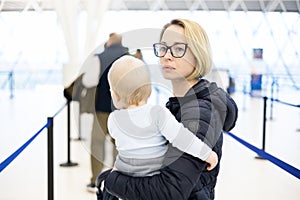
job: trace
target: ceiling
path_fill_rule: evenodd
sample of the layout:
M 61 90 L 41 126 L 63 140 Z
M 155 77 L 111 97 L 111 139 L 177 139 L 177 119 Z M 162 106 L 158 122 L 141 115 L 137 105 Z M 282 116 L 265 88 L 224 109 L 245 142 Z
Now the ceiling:
M 300 0 L 111 0 L 109 8 L 111 10 L 150 10 L 154 11 L 161 10 L 188 10 L 193 11 L 197 10 L 212 11 L 252 11 L 275 12 L 296 12 L 300 13 Z M 0 11 L 13 11 L 34 10 L 38 11 L 43 10 L 53 10 L 53 0 L 0 0 Z M 81 0 L 81 8 L 84 9 L 86 0 Z

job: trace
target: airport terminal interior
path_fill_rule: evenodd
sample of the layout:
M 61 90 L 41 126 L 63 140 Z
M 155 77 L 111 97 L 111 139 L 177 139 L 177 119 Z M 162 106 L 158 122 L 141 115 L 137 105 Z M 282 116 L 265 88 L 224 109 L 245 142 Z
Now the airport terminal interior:
M 215 190 L 215 200 L 279 200 L 283 199 L 296 200 L 300 199 L 300 12 L 300 0 L 212 0 L 152 0 L 114 0 L 96 1 L 90 0 L 72 1 L 40 0 L 0 0 L 0 171 L 0 200 L 97 200 L 96 193 L 87 190 L 91 175 L 90 158 L 90 149 L 93 114 L 80 111 L 80 101 L 72 101 L 68 103 L 63 94 L 64 88 L 74 81 L 83 68 L 87 67 L 85 62 L 89 55 L 102 51 L 110 33 L 114 32 L 122 34 L 124 44 L 132 55 L 140 48 L 154 81 L 150 103 L 164 106 L 168 99 L 172 94 L 170 83 L 161 77 L 158 58 L 154 56 L 152 44 L 158 41 L 161 28 L 173 18 L 186 18 L 198 22 L 206 31 L 210 40 L 213 57 L 213 69 L 205 78 L 218 84 L 236 101 L 239 111 L 235 128 L 228 133 L 224 133 L 223 153 L 220 172 Z M 112 159 L 108 156 L 103 161 L 107 169 L 112 166 Z M 49 150 L 49 132 L 53 133 L 53 151 Z M 105 147 L 107 156 L 111 153 L 112 146 L 108 142 Z M 49 152 L 53 152 L 53 167 L 49 166 L 49 157 Z M 53 119 L 53 126 L 49 126 L 49 119 Z M 50 179 L 53 187 L 49 190 Z

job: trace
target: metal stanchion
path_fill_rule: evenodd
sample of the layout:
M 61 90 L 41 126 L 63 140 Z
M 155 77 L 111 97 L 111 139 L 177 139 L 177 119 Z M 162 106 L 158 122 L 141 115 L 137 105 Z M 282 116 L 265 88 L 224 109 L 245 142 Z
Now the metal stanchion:
M 246 109 L 246 95 L 247 93 L 246 88 L 246 84 L 244 80 L 243 89 L 243 105 L 242 110 L 245 111 Z
M 53 184 L 54 186 L 53 169 L 53 119 L 52 117 L 48 117 L 48 125 L 49 123 L 48 132 L 48 138 L 47 142 L 48 152 L 48 200 L 53 200 L 54 198 L 54 189 Z
M 270 112 L 270 120 L 273 120 L 273 105 L 274 93 L 274 89 L 275 81 L 273 81 L 271 87 L 271 97 Z
M 78 116 L 78 138 L 72 140 L 76 141 L 79 141 L 83 140 L 81 136 L 81 105 L 80 101 L 78 101 L 79 105 Z
M 297 132 L 300 132 L 300 127 L 299 125 L 299 128 L 296 129 Z M 300 123 L 298 124 L 300 125 Z M 299 106 L 299 108 L 300 108 L 300 107 Z M 299 120 L 299 122 L 300 122 L 300 121 Z
M 67 162 L 65 163 L 60 164 L 60 166 L 65 167 L 77 166 L 78 164 L 79 163 L 75 163 L 71 162 L 70 155 L 70 140 L 71 142 L 70 134 L 71 130 L 70 125 L 70 101 L 68 101 L 67 108 L 67 134 L 68 132 L 67 137 L 67 154 L 68 152 Z
M 264 152 L 265 148 L 265 143 L 266 127 L 266 122 L 267 118 L 266 115 L 267 111 L 266 113 L 267 107 L 267 99 L 269 99 L 265 96 L 266 97 L 263 97 L 264 102 L 263 115 L 263 132 L 262 145 L 262 149 Z M 254 158 L 261 159 L 265 159 L 261 157 L 259 157 L 261 156 L 257 156 Z
M 275 80 L 277 79 L 273 80 L 271 87 L 271 97 L 270 112 L 270 120 L 273 120 L 273 106 L 275 97 L 274 96 L 274 91 L 275 93 L 274 88 L 275 85 L 276 87 L 276 95 L 278 95 L 278 91 L 279 89 L 277 80 Z
M 10 98 L 13 98 L 14 96 L 13 92 L 14 86 L 13 71 L 10 71 L 9 74 L 9 82 L 10 94 Z

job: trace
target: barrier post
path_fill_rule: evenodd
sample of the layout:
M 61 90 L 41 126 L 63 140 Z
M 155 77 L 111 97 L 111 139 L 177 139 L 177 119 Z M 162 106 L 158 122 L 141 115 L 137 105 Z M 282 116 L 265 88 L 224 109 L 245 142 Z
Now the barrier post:
M 273 80 L 271 87 L 271 97 L 270 112 L 270 120 L 273 120 L 273 105 L 274 93 L 274 89 L 275 81 Z
M 246 81 L 244 81 L 243 88 L 243 105 L 242 110 L 245 111 L 246 109 L 246 96 L 247 92 L 246 85 Z
M 262 150 L 265 151 L 265 143 L 266 127 L 266 122 L 267 118 L 266 115 L 267 111 L 266 113 L 267 109 L 267 99 L 268 99 L 265 95 L 263 98 L 264 102 L 263 107 L 263 127 L 262 136 L 263 134 L 262 143 Z M 259 156 L 255 157 L 259 159 L 265 159 Z
M 48 125 L 49 123 L 48 132 L 47 144 L 48 152 L 48 200 L 53 200 L 54 198 L 54 189 L 53 184 L 54 186 L 53 165 L 53 119 L 52 117 L 48 117 Z
M 13 87 L 14 82 L 13 75 L 13 71 L 10 71 L 9 74 L 9 82 L 10 94 L 10 98 L 13 98 L 14 96 L 13 92 L 14 86 Z
M 80 109 L 79 107 L 78 118 L 78 136 L 77 140 L 79 141 L 82 140 L 81 133 L 81 116 Z M 80 107 L 80 103 L 79 101 L 79 105 Z
M 295 130 L 298 132 L 300 132 L 300 127 Z M 300 122 L 300 119 L 299 117 L 299 121 Z M 300 125 L 300 123 L 299 122 L 299 125 Z M 299 106 L 299 108 L 300 108 L 300 107 Z
M 268 99 L 265 95 L 263 99 L 264 100 L 264 104 L 263 115 L 263 137 L 262 146 L 262 150 L 265 150 L 265 143 L 266 127 L 266 122 L 267 118 L 266 115 L 267 111 L 266 113 L 267 107 L 267 99 Z
M 79 105 L 78 116 L 78 138 L 74 139 L 75 141 L 79 141 L 83 140 L 81 136 L 81 105 L 80 101 L 78 101 Z
M 68 101 L 67 108 L 67 162 L 65 163 L 60 164 L 60 166 L 65 167 L 77 166 L 78 164 L 79 163 L 75 163 L 71 162 L 70 155 L 70 143 L 71 139 L 70 134 L 71 130 L 70 125 L 70 102 L 72 101 Z

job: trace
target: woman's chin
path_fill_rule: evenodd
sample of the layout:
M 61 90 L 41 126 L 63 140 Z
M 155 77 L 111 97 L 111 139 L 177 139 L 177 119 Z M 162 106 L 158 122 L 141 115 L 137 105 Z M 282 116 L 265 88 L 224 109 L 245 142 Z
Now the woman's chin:
M 174 78 L 172 75 L 168 74 L 163 74 L 164 79 L 169 80 L 173 80 Z

